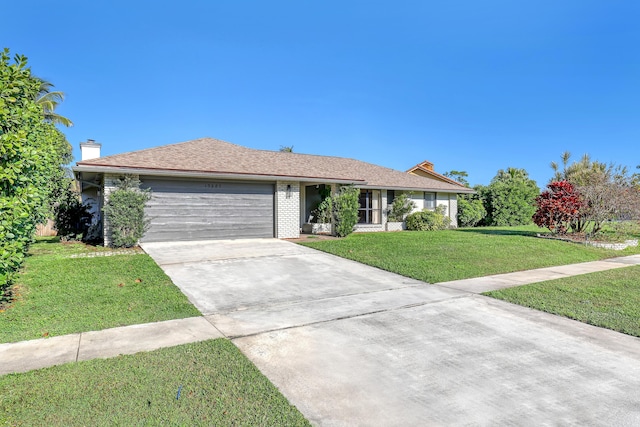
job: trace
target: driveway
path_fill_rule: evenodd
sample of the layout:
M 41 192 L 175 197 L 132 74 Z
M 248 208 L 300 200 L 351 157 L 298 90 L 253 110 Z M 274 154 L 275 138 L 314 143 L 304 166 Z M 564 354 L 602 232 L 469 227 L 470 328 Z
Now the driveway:
M 441 285 L 430 285 L 290 243 L 273 239 L 199 242 L 151 243 L 142 245 L 212 324 L 233 341 L 307 418 L 317 425 L 640 425 L 640 340 L 635 338 Z

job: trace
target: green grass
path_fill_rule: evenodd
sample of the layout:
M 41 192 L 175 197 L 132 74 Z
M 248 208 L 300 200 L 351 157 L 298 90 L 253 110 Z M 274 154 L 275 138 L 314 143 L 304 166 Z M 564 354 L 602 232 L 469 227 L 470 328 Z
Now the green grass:
M 621 221 L 617 222 L 608 222 L 604 224 L 601 231 L 594 237 L 598 240 L 613 242 L 623 242 L 629 239 L 640 239 L 640 222 L 636 221 Z
M 623 251 L 615 251 L 592 247 L 574 243 L 537 238 L 536 234 L 542 230 L 532 225 L 521 227 L 493 227 L 421 232 L 362 233 L 349 235 L 346 239 L 326 240 L 300 243 L 304 245 L 410 277 L 432 283 L 567 264 L 598 260 L 610 257 L 629 255 L 640 252 L 639 248 L 629 248 Z
M 66 257 L 71 255 L 84 254 L 89 254 L 119 251 L 117 249 L 113 249 L 108 247 L 88 245 L 78 242 L 61 242 L 58 237 L 37 237 L 35 242 L 30 248 L 28 256 L 47 255 Z
M 106 256 L 91 258 L 68 258 L 74 254 L 109 250 L 89 246 L 79 243 L 61 244 L 55 239 L 42 239 L 33 245 L 22 272 L 18 277 L 13 288 L 16 300 L 0 313 L 0 342 L 10 342 L 143 323 L 196 316 L 201 315 L 198 311 L 147 254 Z
M 109 359 L 68 364 L 21 374 L 0 376 L 0 424 L 32 426 L 167 425 L 212 426 L 217 425 L 304 426 L 309 424 L 295 407 L 289 404 L 276 388 L 228 340 L 219 339 Z M 180 387 L 180 397 L 176 399 Z
M 640 266 L 634 266 L 560 279 L 484 293 L 486 295 L 524 306 L 559 315 L 597 326 L 640 337 Z

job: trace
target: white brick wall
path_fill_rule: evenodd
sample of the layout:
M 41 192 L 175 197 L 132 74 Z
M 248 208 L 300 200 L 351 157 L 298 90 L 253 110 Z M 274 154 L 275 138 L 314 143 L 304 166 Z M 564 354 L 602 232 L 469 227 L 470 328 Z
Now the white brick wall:
M 300 234 L 300 183 L 292 181 L 277 181 L 276 186 L 275 209 L 275 218 L 276 238 L 298 238 Z
M 354 227 L 354 232 L 360 233 L 371 232 L 379 232 L 386 231 L 386 227 L 385 224 L 356 224 Z
M 450 227 L 452 228 L 456 228 L 458 227 L 457 216 L 458 209 L 457 196 L 456 194 L 449 194 L 450 198 L 449 199 L 449 213 L 451 220 Z
M 382 221 L 381 221 L 383 226 L 384 225 L 388 222 L 388 211 L 391 207 L 388 203 L 388 197 L 387 190 L 382 188 L 381 193 Z

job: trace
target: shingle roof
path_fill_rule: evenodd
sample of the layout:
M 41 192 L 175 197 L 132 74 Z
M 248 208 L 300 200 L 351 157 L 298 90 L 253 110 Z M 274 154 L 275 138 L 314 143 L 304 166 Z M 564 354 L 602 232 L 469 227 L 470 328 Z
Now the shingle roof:
M 460 186 L 465 187 L 463 184 L 457 181 L 438 173 L 433 170 L 433 163 L 429 162 L 425 160 L 409 169 L 405 172 L 412 174 L 428 177 L 432 177 L 438 180 L 448 182 L 452 184 Z
M 306 181 L 324 179 L 350 181 L 372 187 L 460 192 L 469 192 L 473 190 L 438 180 L 418 176 L 353 159 L 336 157 L 252 149 L 212 138 L 204 138 L 190 141 L 77 162 L 78 166 L 83 170 L 111 168 L 124 168 L 145 171 L 152 175 L 154 171 L 166 171 L 235 175 L 257 175 L 299 179 Z

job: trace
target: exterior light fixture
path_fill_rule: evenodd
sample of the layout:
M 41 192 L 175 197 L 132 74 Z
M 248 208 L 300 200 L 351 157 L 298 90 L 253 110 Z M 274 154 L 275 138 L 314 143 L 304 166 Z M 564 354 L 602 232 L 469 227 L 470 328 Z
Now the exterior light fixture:
M 289 183 L 286 188 L 286 198 L 291 198 L 291 186 Z

